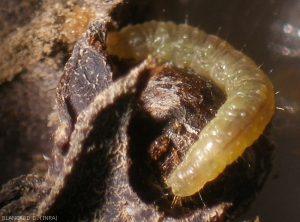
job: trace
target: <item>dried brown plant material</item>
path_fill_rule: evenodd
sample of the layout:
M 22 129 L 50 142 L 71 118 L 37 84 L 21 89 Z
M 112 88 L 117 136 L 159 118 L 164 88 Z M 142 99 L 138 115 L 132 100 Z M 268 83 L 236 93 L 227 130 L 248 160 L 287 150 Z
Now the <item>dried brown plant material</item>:
M 96 16 L 108 17 L 108 14 L 121 0 L 103 1 L 88 1 L 84 3 L 76 0 L 66 1 L 58 1 L 46 0 L 42 2 L 38 1 L 30 1 L 28 6 L 22 1 L 16 1 L 14 6 L 6 1 L 1 4 L 1 11 L 6 11 L 8 3 L 11 8 L 17 11 L 11 16 L 7 13 L 2 14 L 0 24 L 2 22 L 7 29 L 0 31 L 0 39 L 1 43 L 0 52 L 1 57 L 0 62 L 0 83 L 7 81 L 11 81 L 15 75 L 27 70 L 31 70 L 31 68 L 42 60 L 46 63 L 51 63 L 54 68 L 58 69 L 63 61 L 58 61 L 64 59 L 65 55 L 61 55 L 58 50 L 66 50 L 73 45 L 86 28 L 88 23 Z M 18 13 L 16 8 L 21 8 L 24 7 L 24 11 L 29 13 Z M 15 26 L 19 25 L 18 29 L 12 29 L 9 25 Z M 17 22 L 13 16 L 18 17 Z M 52 57 L 56 53 L 56 58 Z M 39 9 L 34 11 L 34 9 Z
M 62 35 L 67 39 L 65 40 L 69 43 L 75 42 L 79 37 L 85 30 L 90 21 L 96 16 L 90 8 L 84 8 L 86 7 L 81 8 L 77 4 L 72 10 L 71 12 L 67 12 L 64 16 L 64 23 L 62 27 Z
M 57 111 L 55 105 L 55 90 L 59 79 L 62 74 L 63 67 L 69 57 L 76 40 L 67 43 L 62 34 L 62 29 L 65 19 L 65 15 L 71 12 L 75 6 L 91 10 L 94 15 L 108 17 L 108 13 L 121 1 L 79 1 L 75 0 L 67 1 L 50 0 L 40 1 L 15 1 L 5 0 L 0 2 L 0 45 L 0 94 L 1 103 L 0 110 L 0 131 L 1 135 L 0 152 L 1 156 L 6 156 L 1 161 L 1 175 L 0 180 L 1 184 L 19 175 L 30 172 L 44 174 L 44 166 L 48 164 L 42 159 L 43 155 L 49 156 L 53 145 L 53 134 L 59 123 L 57 119 Z M 36 163 L 40 167 L 34 167 Z
M 206 185 L 202 192 L 190 197 L 179 198 L 173 195 L 165 180 L 181 161 L 188 148 L 197 138 L 199 133 L 204 126 L 215 114 L 224 101 L 224 95 L 213 83 L 194 75 L 193 70 L 180 68 L 170 65 L 159 65 L 150 57 L 141 63 L 132 65 L 129 61 L 120 61 L 107 55 L 105 38 L 110 20 L 108 13 L 119 1 L 111 1 L 101 4 L 88 0 L 82 7 L 93 6 L 94 18 L 75 45 L 72 54 L 65 67 L 57 88 L 56 100 L 60 121 L 60 125 L 55 134 L 52 156 L 46 159 L 49 163 L 48 171 L 45 176 L 22 176 L 7 183 L 0 193 L 0 215 L 57 216 L 58 220 L 71 221 L 85 220 L 104 221 L 120 220 L 125 221 L 182 221 L 224 221 L 233 216 L 245 207 L 252 199 L 257 189 L 261 185 L 268 168 L 266 160 L 270 155 L 272 148 L 264 139 L 257 143 L 263 143 L 247 152 L 215 181 Z M 103 6 L 103 12 L 98 11 L 100 5 Z M 44 47 L 47 52 L 52 47 Z M 260 147 L 266 147 L 263 151 Z

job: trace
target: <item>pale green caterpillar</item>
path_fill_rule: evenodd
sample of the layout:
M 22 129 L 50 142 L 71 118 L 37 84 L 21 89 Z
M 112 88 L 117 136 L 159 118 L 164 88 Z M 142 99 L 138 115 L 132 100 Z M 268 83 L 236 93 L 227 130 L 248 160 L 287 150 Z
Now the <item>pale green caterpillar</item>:
M 160 63 L 170 62 L 179 67 L 191 68 L 199 75 L 215 82 L 227 95 L 227 100 L 221 107 L 215 117 L 201 132 L 198 139 L 188 151 L 182 162 L 166 181 L 176 196 L 188 196 L 197 192 L 209 181 L 213 180 L 224 170 L 226 166 L 236 160 L 263 132 L 274 112 L 274 96 L 273 87 L 267 76 L 256 65 L 252 60 L 242 53 L 236 50 L 227 42 L 213 35 L 208 35 L 203 31 L 187 25 L 177 25 L 171 22 L 153 22 L 138 25 L 125 27 L 121 31 L 108 33 L 107 40 L 107 49 L 109 54 L 118 56 L 119 58 L 132 59 L 139 61 L 145 59 L 149 54 Z

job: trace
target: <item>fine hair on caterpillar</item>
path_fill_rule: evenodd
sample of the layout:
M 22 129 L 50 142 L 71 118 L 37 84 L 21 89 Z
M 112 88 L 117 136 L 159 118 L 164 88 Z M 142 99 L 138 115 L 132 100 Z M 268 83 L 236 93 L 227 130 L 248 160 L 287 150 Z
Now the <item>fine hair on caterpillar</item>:
M 138 62 L 144 60 L 149 54 L 161 64 L 169 62 L 180 68 L 191 68 L 196 74 L 214 82 L 227 96 L 226 102 L 221 106 L 213 120 L 207 124 L 200 134 L 198 139 L 189 150 L 182 161 L 167 180 L 167 185 L 171 188 L 174 195 L 180 197 L 190 196 L 200 190 L 208 182 L 215 179 L 225 168 L 229 164 L 235 161 L 263 132 L 274 113 L 274 95 L 272 83 L 259 67 L 248 57 L 239 51 L 235 50 L 230 44 L 214 35 L 209 35 L 199 29 L 184 24 L 178 25 L 172 22 L 157 22 L 153 21 L 138 25 L 125 27 L 118 32 L 107 33 L 107 50 L 110 55 L 114 55 L 121 59 L 133 59 Z

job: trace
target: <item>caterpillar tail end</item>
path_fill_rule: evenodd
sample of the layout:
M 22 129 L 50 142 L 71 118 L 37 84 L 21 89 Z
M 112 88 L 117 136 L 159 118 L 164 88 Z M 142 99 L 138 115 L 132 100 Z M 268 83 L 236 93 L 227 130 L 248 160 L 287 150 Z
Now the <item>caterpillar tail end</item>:
M 166 182 L 168 187 L 170 187 L 172 191 L 172 193 L 176 196 L 181 197 L 185 197 L 190 196 L 197 192 L 199 190 L 194 190 L 189 187 L 184 186 L 183 184 L 185 184 L 180 181 L 181 180 L 184 178 L 180 178 L 180 175 L 173 173 L 167 180 Z

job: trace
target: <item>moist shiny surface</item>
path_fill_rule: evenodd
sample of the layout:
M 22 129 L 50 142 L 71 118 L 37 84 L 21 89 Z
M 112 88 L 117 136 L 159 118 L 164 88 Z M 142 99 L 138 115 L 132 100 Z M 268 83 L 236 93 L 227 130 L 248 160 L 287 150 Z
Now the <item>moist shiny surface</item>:
M 126 59 L 134 59 L 138 61 L 145 59 L 149 54 L 160 63 L 170 62 L 181 68 L 191 68 L 198 74 L 216 83 L 227 94 L 227 100 L 221 107 L 213 120 L 204 127 L 199 136 L 199 140 L 195 142 L 177 168 L 166 181 L 176 196 L 189 196 L 200 190 L 207 182 L 213 180 L 223 171 L 226 166 L 236 160 L 262 133 L 265 127 L 269 122 L 274 112 L 274 96 L 273 87 L 267 76 L 256 65 L 252 60 L 242 53 L 236 50 L 229 44 L 216 36 L 208 35 L 203 31 L 187 25 L 177 25 L 171 22 L 149 22 L 141 25 L 129 26 L 118 32 L 109 33 L 107 39 L 108 53 Z

